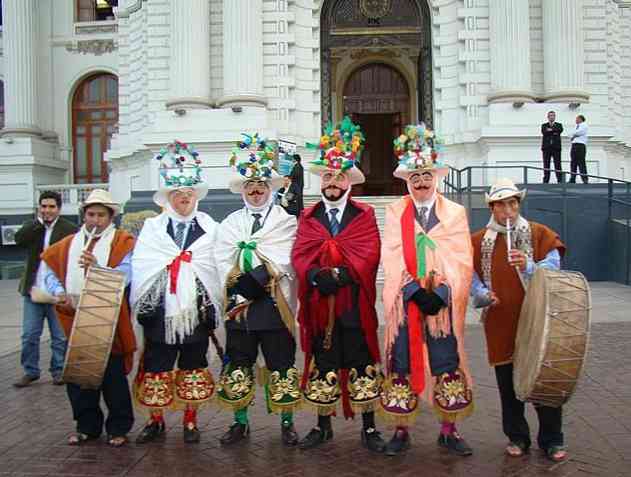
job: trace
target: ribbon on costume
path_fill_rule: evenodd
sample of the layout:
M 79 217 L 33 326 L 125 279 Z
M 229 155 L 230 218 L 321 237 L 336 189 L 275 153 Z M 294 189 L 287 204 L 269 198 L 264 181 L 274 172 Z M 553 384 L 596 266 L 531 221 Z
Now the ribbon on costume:
M 174 259 L 167 267 L 170 277 L 170 294 L 177 294 L 177 281 L 179 274 L 181 263 L 183 261 L 189 263 L 192 261 L 192 251 L 183 251 L 177 256 Z
M 415 214 L 413 202 L 410 198 L 401 219 L 401 231 L 404 260 L 408 273 L 418 281 L 424 277 L 426 265 L 426 247 L 430 247 L 432 250 L 436 248 L 436 244 L 424 234 L 415 238 Z M 408 327 L 409 333 L 410 379 L 410 383 L 414 393 L 421 394 L 425 387 L 425 367 L 423 349 L 424 336 L 421 321 L 423 317 L 418 305 L 411 299 L 407 304 Z
M 256 248 L 257 245 L 255 241 L 247 242 L 241 240 L 238 244 L 239 249 L 242 250 L 243 256 L 243 272 L 248 273 L 253 269 L 253 252 Z

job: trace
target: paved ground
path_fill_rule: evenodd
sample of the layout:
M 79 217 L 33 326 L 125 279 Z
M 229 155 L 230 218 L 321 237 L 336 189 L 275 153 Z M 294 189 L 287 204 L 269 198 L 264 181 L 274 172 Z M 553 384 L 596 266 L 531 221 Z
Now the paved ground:
M 551 465 L 536 450 L 523 458 L 513 459 L 504 456 L 497 390 L 491 371 L 486 364 L 482 332 L 472 314 L 467 332 L 467 344 L 475 380 L 476 413 L 459 428 L 475 450 L 473 457 L 462 459 L 450 456 L 436 447 L 437 426 L 430 410 L 426 408 L 413 430 L 413 447 L 405 456 L 390 458 L 372 455 L 359 446 L 360 422 L 345 422 L 339 417 L 334 422 L 335 438 L 333 442 L 309 453 L 293 450 L 286 451 L 280 444 L 277 417 L 265 415 L 261 401 L 255 404 L 252 414 L 253 431 L 248 443 L 232 449 L 221 449 L 217 439 L 232 421 L 225 412 L 212 408 L 201 413 L 202 444 L 186 447 L 181 441 L 180 416 L 173 415 L 168 418 L 169 431 L 166 442 L 141 447 L 133 444 L 121 449 L 111 449 L 102 441 L 75 448 L 65 445 L 65 438 L 72 429 L 73 424 L 64 389 L 52 386 L 48 375 L 29 388 L 17 391 L 10 383 L 20 375 L 15 343 L 19 336 L 19 309 L 13 282 L 0 282 L 0 309 L 2 313 L 0 346 L 0 476 L 146 476 L 194 476 L 219 474 L 223 477 L 262 475 L 293 476 L 374 476 L 391 475 L 532 477 L 537 476 L 596 476 L 619 477 L 631 475 L 631 368 L 631 313 L 631 288 L 608 284 L 593 284 L 594 320 L 590 353 L 584 377 L 577 392 L 565 409 L 565 431 L 572 457 L 567 463 Z M 295 418 L 299 432 L 305 434 L 314 422 L 312 414 L 304 412 Z M 529 408 L 529 419 L 536 431 L 535 413 Z M 139 415 L 133 434 L 141 427 L 143 418 Z M 43 360 L 48 359 L 47 346 L 42 345 Z M 391 432 L 382 426 L 387 435 Z

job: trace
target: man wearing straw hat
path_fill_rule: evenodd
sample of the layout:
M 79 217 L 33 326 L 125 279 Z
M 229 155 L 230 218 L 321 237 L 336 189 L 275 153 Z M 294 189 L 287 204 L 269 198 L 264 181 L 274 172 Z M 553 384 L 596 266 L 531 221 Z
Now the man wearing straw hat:
M 394 140 L 395 154 L 399 161 L 393 176 L 406 181 L 409 194 L 387 206 L 382 255 L 385 276 L 383 295 L 386 326 L 385 337 L 386 364 L 388 373 L 382 394 L 382 414 L 398 426 L 386 449 L 386 455 L 396 455 L 410 447 L 409 427 L 422 405 L 418 397 L 423 397 L 433 408 L 441 424 L 438 445 L 457 455 L 468 456 L 473 452 L 456 429 L 456 423 L 471 414 L 473 407 L 470 374 L 464 349 L 464 322 L 472 270 L 472 251 L 467 218 L 465 209 L 436 192 L 438 180 L 447 174 L 448 168 L 439 161 L 438 141 L 431 130 L 422 124 L 407 126 L 403 134 Z
M 499 179 L 485 196 L 492 216 L 487 227 L 473 234 L 474 260 L 475 269 L 471 291 L 475 306 L 483 309 L 482 316 L 486 337 L 489 364 L 494 367 L 501 400 L 503 430 L 509 441 L 505 451 L 509 456 L 518 457 L 527 452 L 531 444 L 529 427 L 524 414 L 526 405 L 516 398 L 513 385 L 513 354 L 520 313 L 525 294 L 524 286 L 537 267 L 559 269 L 561 257 L 565 254 L 565 247 L 556 233 L 542 224 L 528 221 L 520 215 L 520 206 L 526 194 L 525 190 L 518 189 L 510 179 Z M 562 430 L 562 409 L 536 405 L 535 409 L 539 420 L 538 445 L 552 461 L 561 461 L 567 457 Z
M 50 247 L 41 255 L 49 270 L 45 278 L 46 291 L 57 298 L 56 311 L 66 335 L 70 336 L 77 303 L 83 289 L 85 273 L 90 266 L 108 267 L 126 273 L 126 286 L 131 280 L 131 261 L 134 239 L 130 234 L 115 227 L 113 220 L 120 211 L 120 205 L 114 202 L 107 191 L 95 188 L 80 207 L 85 221 L 79 232 L 64 239 Z M 120 311 L 110 356 L 100 389 L 82 389 L 78 384 L 67 383 L 67 391 L 77 426 L 76 432 L 68 438 L 68 444 L 77 445 L 100 436 L 104 425 L 108 436 L 108 444 L 115 447 L 123 446 L 134 421 L 132 403 L 126 375 L 131 371 L 136 344 L 126 293 Z M 109 412 L 105 421 L 100 406 L 102 394 Z
M 198 202 L 207 195 L 208 185 L 202 180 L 199 154 L 185 143 L 176 141 L 164 147 L 156 157 L 160 162 L 161 187 L 154 195 L 154 202 L 164 209 L 158 217 L 146 219 L 138 240 L 132 263 L 133 276 L 130 300 L 134 314 L 144 333 L 144 350 L 134 384 L 134 394 L 137 404 L 149 412 L 150 418 L 136 439 L 136 443 L 146 443 L 164 437 L 165 430 L 164 413 L 167 409 L 183 410 L 183 438 L 185 443 L 196 443 L 200 441 L 200 432 L 197 425 L 197 410 L 208 403 L 214 392 L 214 382 L 208 367 L 207 354 L 209 343 L 209 335 L 214 336 L 215 320 L 219 297 L 215 295 L 218 286 L 214 259 L 212 251 L 216 237 L 217 224 L 210 216 L 198 210 Z
M 335 128 L 328 126 L 315 149 L 319 149 L 319 158 L 310 164 L 309 171 L 321 178 L 321 200 L 303 212 L 299 220 L 297 236 L 292 255 L 292 263 L 297 273 L 299 292 L 299 322 L 301 326 L 302 347 L 305 352 L 305 366 L 302 381 L 304 400 L 317 411 L 317 424 L 301 442 L 300 447 L 304 450 L 318 446 L 333 438 L 331 420 L 340 400 L 345 418 L 353 418 L 356 411 L 362 414 L 361 442 L 364 446 L 373 452 L 382 453 L 386 445 L 375 426 L 374 411 L 378 405 L 382 379 L 377 332 L 378 322 L 375 308 L 376 290 L 376 278 L 380 253 L 380 239 L 373 207 L 349 198 L 352 186 L 366 181 L 357 164 L 363 147 L 364 137 L 359 127 L 346 117 Z
M 234 444 L 249 436 L 248 409 L 255 395 L 255 375 L 254 370 L 260 346 L 266 366 L 260 367 L 259 380 L 264 389 L 265 401 L 269 412 L 281 414 L 281 440 L 285 446 L 294 446 L 299 442 L 293 423 L 293 412 L 301 401 L 298 372 L 295 366 L 296 340 L 295 312 L 296 308 L 295 276 L 289 259 L 296 234 L 296 219 L 274 203 L 274 192 L 281 186 L 283 178 L 274 170 L 275 148 L 257 134 L 244 136 L 244 140 L 239 143 L 230 160 L 234 173 L 229 185 L 231 192 L 242 195 L 244 207 L 230 214 L 219 226 L 215 255 L 224 301 L 226 336 L 226 354 L 217 392 L 219 403 L 234 412 L 234 422 L 221 439 L 222 446 Z

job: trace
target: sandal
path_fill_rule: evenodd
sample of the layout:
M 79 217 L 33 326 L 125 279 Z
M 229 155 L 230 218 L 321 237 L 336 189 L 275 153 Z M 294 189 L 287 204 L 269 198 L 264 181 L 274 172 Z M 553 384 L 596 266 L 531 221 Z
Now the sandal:
M 78 446 L 90 440 L 94 439 L 94 438 L 88 435 L 83 433 L 78 432 L 73 434 L 72 434 L 68 437 L 67 442 L 68 445 L 73 446 Z
M 515 442 L 511 441 L 506 447 L 506 454 L 512 457 L 521 457 L 529 450 L 523 443 Z
M 128 443 L 128 438 L 125 436 L 118 436 L 108 435 L 108 437 L 107 442 L 109 446 L 114 447 L 121 447 Z
M 553 445 L 545 449 L 546 457 L 550 460 L 554 462 L 562 462 L 566 460 L 568 456 L 566 448 L 562 446 Z

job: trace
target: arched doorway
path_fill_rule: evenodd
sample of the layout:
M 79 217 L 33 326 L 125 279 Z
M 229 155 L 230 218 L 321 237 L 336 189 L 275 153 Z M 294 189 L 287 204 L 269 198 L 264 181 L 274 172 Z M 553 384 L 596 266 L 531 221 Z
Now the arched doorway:
M 358 68 L 350 75 L 344 86 L 342 99 L 344 114 L 350 115 L 362 128 L 366 137 L 366 143 L 360 166 L 366 177 L 366 182 L 355 192 L 367 195 L 397 195 L 402 193 L 403 182 L 393 179 L 392 172 L 396 165 L 392 150 L 392 139 L 400 134 L 404 125 L 410 123 L 410 91 L 406 80 L 401 73 L 391 66 L 383 63 L 369 63 Z
M 402 181 L 394 181 L 391 174 L 394 164 L 391 154 L 392 139 L 403 125 L 422 121 L 433 126 L 433 111 L 431 14 L 428 0 L 323 0 L 320 22 L 321 60 L 321 116 L 323 125 L 341 120 L 344 113 L 351 113 L 366 131 L 368 142 L 366 152 L 370 177 L 362 193 L 379 195 L 384 194 L 399 194 Z M 390 159 L 384 160 L 387 149 Z M 380 179 L 374 176 L 381 173 Z
M 116 129 L 118 120 L 118 81 L 116 76 L 106 73 L 99 73 L 85 78 L 78 86 L 72 99 L 72 131 L 74 183 L 91 183 L 108 182 L 108 172 L 107 165 L 104 160 L 104 154 L 109 148 L 111 138 Z

